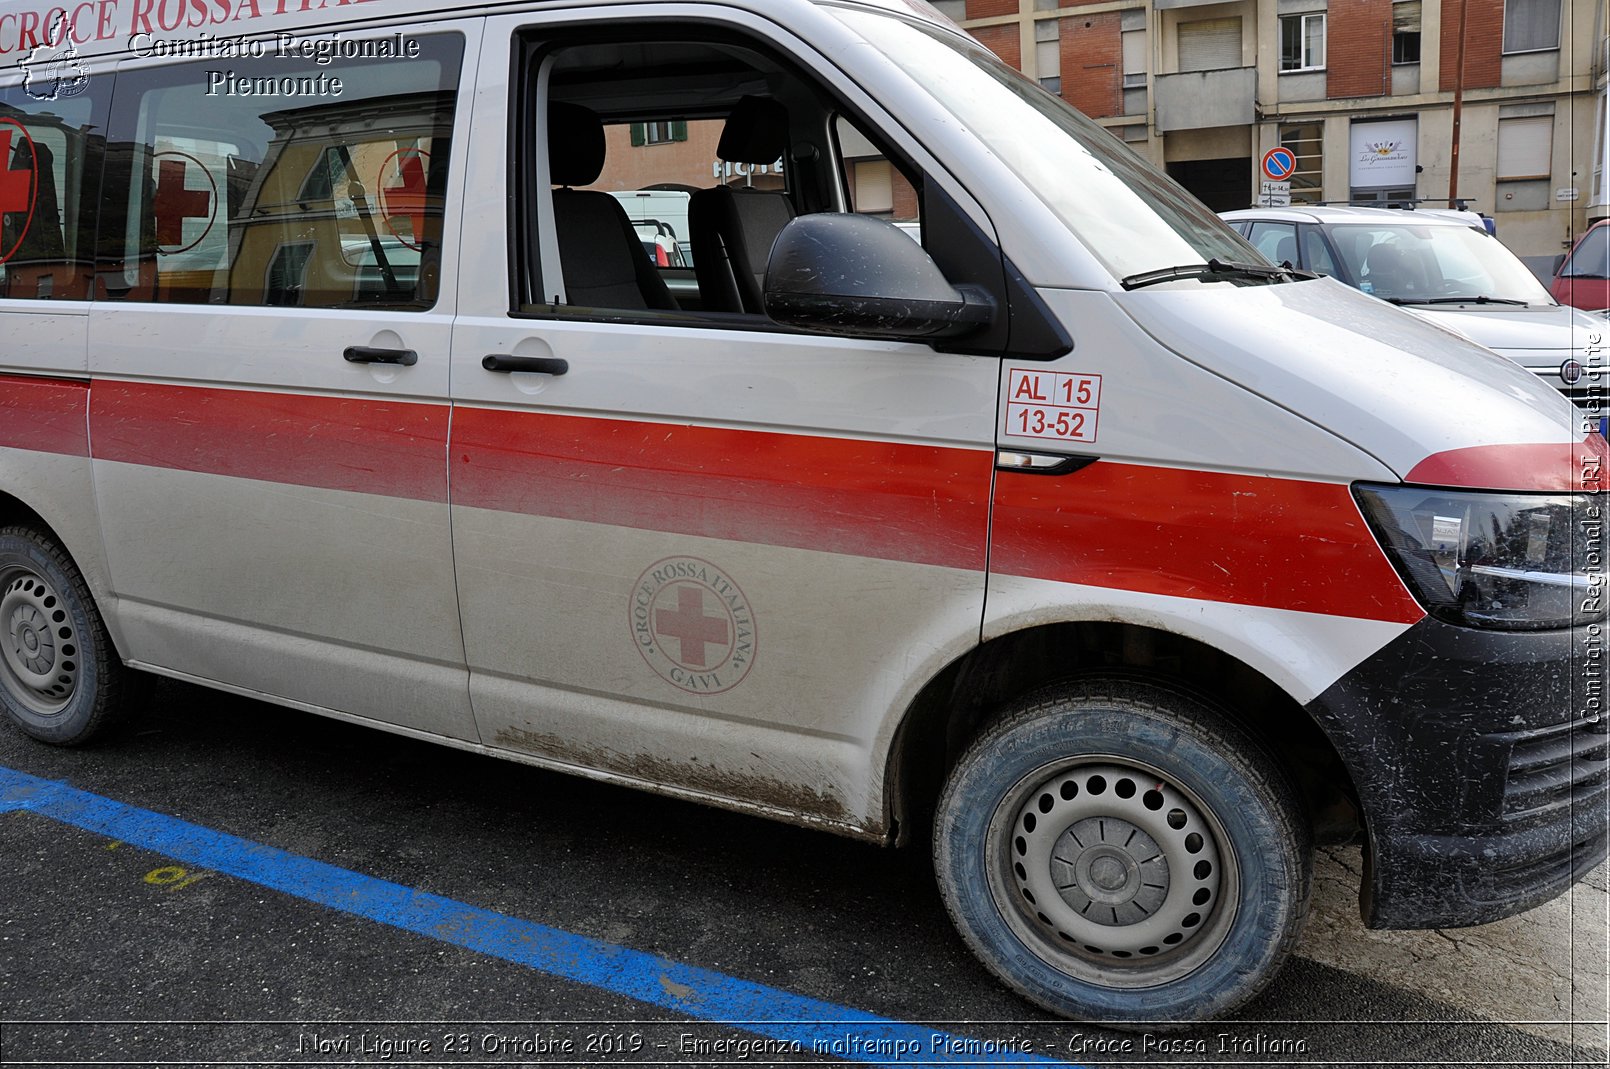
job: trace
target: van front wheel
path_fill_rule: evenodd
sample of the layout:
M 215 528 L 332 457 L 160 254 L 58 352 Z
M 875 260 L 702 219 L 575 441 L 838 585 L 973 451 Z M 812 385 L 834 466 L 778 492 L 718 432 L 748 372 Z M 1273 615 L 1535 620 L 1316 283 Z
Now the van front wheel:
M 971 949 L 1006 983 L 1042 1007 L 1074 1019 L 1106 1023 L 1185 1022 L 1222 1015 L 1251 998 L 1271 979 L 1295 943 L 1306 913 L 1311 870 L 1310 835 L 1291 787 L 1267 753 L 1204 700 L 1180 689 L 1122 679 L 1093 679 L 1045 690 L 1009 712 L 966 751 L 947 780 L 935 827 L 936 874 L 948 910 Z
M 50 744 L 69 746 L 84 743 L 106 729 L 132 700 L 131 673 L 121 664 L 81 574 L 68 555 L 54 540 L 29 527 L 0 527 L 0 707 L 25 733 Z

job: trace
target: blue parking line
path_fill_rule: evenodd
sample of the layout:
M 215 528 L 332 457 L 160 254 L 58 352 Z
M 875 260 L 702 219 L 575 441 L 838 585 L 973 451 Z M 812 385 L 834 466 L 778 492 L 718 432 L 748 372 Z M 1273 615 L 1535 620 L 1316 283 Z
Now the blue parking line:
M 924 1065 L 1068 1065 L 1037 1055 L 980 1048 L 980 1041 L 922 1026 L 881 1017 L 502 914 L 307 858 L 0 766 L 0 812 L 22 810 L 138 846 L 191 865 L 242 879 L 313 903 L 621 995 L 699 1021 L 722 1024 L 785 1043 L 797 1042 L 808 1056 L 818 1040 L 834 1044 L 823 1053 L 846 1060 L 901 1069 Z

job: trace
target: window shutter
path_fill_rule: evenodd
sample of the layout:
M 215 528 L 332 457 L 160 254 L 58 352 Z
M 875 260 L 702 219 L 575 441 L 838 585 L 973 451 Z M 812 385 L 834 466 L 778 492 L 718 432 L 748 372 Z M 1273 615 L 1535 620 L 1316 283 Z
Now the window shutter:
M 1421 32 L 1421 0 L 1398 0 L 1393 6 L 1393 29 L 1394 33 Z
M 630 123 L 630 145 L 639 147 L 646 144 L 646 134 L 645 123 Z
M 1121 43 L 1123 59 L 1123 74 L 1143 74 L 1148 70 L 1145 30 L 1124 32 L 1121 36 Z
M 1242 31 L 1240 18 L 1195 21 L 1179 24 L 1178 32 L 1179 70 L 1183 72 L 1234 68 L 1242 66 Z
M 1500 119 L 1498 134 L 1497 178 L 1502 179 L 1547 177 L 1551 172 L 1550 161 L 1554 120 L 1551 116 Z
M 688 140 L 688 125 L 686 121 L 675 121 L 671 123 L 671 141 L 683 142 Z
M 1504 12 L 1504 29 L 1503 50 L 1509 53 L 1557 48 L 1559 44 L 1561 0 L 1506 0 Z

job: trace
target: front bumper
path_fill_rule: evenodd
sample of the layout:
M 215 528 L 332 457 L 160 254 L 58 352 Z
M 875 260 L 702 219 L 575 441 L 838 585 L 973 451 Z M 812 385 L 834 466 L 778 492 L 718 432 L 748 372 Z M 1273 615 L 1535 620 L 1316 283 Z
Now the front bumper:
M 1605 859 L 1610 810 L 1610 718 L 1607 714 L 1605 626 L 1546 632 L 1482 632 L 1426 618 L 1336 683 L 1307 707 L 1336 745 L 1358 792 L 1369 836 L 1369 861 L 1360 905 L 1371 928 L 1455 927 L 1484 923 L 1527 910 L 1558 895 Z

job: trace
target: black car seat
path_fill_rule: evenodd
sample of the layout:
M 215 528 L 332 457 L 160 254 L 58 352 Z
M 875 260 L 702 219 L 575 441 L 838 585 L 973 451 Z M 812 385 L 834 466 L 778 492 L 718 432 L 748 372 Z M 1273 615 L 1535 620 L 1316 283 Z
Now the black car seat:
M 1370 282 L 1376 295 L 1384 298 L 1403 297 L 1423 292 L 1424 288 L 1411 255 L 1395 243 L 1387 242 L 1374 245 L 1366 257 L 1364 280 Z
M 622 205 L 608 193 L 570 188 L 595 183 L 605 163 L 605 136 L 598 114 L 582 106 L 556 101 L 550 103 L 548 136 L 550 179 L 557 186 L 552 195 L 557 240 L 568 304 L 583 306 L 622 309 L 678 309 L 678 305 L 647 255 Z
M 695 192 L 689 200 L 689 225 L 695 272 L 705 310 L 764 314 L 763 285 L 770 250 L 780 230 L 796 216 L 793 204 L 784 192 L 720 186 Z M 759 165 L 775 163 L 788 148 L 788 114 L 783 105 L 771 98 L 744 96 L 728 115 L 717 152 L 722 161 Z

